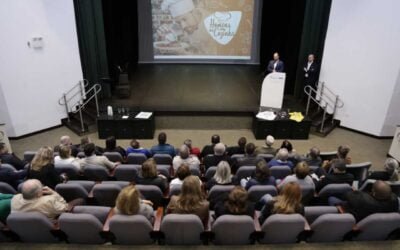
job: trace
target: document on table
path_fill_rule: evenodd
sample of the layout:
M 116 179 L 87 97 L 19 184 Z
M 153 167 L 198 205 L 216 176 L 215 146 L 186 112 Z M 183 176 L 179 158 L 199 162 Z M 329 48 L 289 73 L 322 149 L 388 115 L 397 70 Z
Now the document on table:
M 275 120 L 276 116 L 277 115 L 273 113 L 275 112 L 269 111 L 263 111 L 265 112 L 260 112 L 255 116 L 259 119 L 266 120 Z
M 149 119 L 152 115 L 154 113 L 150 112 L 142 112 L 138 113 L 135 117 L 135 118 L 140 119 Z

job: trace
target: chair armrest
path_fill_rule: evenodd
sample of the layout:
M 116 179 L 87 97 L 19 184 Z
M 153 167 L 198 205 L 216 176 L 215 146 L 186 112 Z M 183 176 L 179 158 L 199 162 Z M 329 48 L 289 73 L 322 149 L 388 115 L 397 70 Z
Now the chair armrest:
M 160 228 L 162 219 L 164 212 L 164 208 L 162 207 L 158 207 L 157 211 L 156 212 L 153 228 L 153 231 L 160 231 Z
M 341 206 L 336 206 L 339 212 L 339 213 L 344 214 L 342 213 L 346 213 L 343 207 Z
M 254 217 L 253 220 L 254 218 L 254 223 L 255 231 L 257 232 L 261 232 L 261 226 L 259 222 L 260 212 L 261 211 L 255 211 Z
M 109 230 L 109 226 L 111 218 L 115 215 L 115 209 L 113 208 L 111 209 L 110 210 L 108 214 L 105 222 L 103 226 L 103 230 L 104 232 L 108 232 Z

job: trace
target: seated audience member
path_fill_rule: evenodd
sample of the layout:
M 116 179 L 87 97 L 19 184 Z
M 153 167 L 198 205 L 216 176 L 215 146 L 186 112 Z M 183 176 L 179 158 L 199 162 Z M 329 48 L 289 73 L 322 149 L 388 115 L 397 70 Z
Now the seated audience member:
M 24 169 L 24 167 L 28 163 L 20 159 L 13 153 L 9 153 L 9 150 L 6 144 L 4 143 L 0 143 L 0 159 L 1 163 L 5 164 L 9 164 L 13 166 L 15 169 L 19 170 Z
M 208 190 L 210 190 L 213 186 L 218 185 L 233 185 L 235 181 L 234 177 L 231 173 L 231 169 L 228 162 L 224 161 L 222 161 L 218 163 L 217 168 L 215 174 L 206 184 L 207 191 Z
M 159 144 L 152 147 L 150 151 L 152 155 L 157 154 L 168 154 L 172 157 L 176 156 L 175 155 L 175 148 L 169 144 L 165 143 L 167 142 L 167 137 L 166 133 L 162 132 L 158 134 L 158 142 Z
M 137 180 L 137 184 L 148 185 L 153 185 L 159 187 L 162 192 L 164 193 L 167 188 L 168 185 L 166 177 L 160 174 L 157 174 L 157 166 L 155 160 L 151 158 L 147 160 L 142 164 L 141 172 L 141 176 L 139 176 Z
M 48 187 L 43 187 L 42 183 L 39 180 L 34 179 L 25 181 L 22 185 L 21 194 L 17 194 L 12 198 L 11 205 L 11 213 L 16 212 L 39 212 L 51 219 L 55 219 L 61 214 L 70 210 L 73 205 L 83 204 L 83 200 L 74 200 L 74 202 L 69 205 L 59 194 Z
M 209 155 L 203 159 L 203 163 L 205 167 L 205 169 L 207 169 L 212 166 L 217 166 L 219 162 L 223 161 L 227 161 L 230 165 L 232 162 L 232 161 L 230 157 L 225 153 L 226 148 L 224 144 L 222 143 L 217 143 L 214 148 L 214 153 L 213 155 Z
M 52 189 L 54 189 L 56 185 L 62 182 L 63 180 L 59 174 L 55 171 L 54 165 L 53 150 L 49 147 L 41 147 L 36 153 L 28 169 L 27 179 L 36 179 L 40 181 L 43 185 L 47 186 Z
M 62 145 L 60 145 L 59 150 L 59 155 L 54 157 L 54 164 L 57 165 L 63 165 L 70 164 L 74 166 L 79 172 L 80 170 L 80 165 L 79 160 L 74 157 L 71 156 L 71 150 L 70 146 Z
M 247 215 L 253 218 L 255 211 L 255 207 L 253 203 L 248 200 L 248 194 L 246 190 L 241 187 L 237 186 L 228 193 L 225 194 L 226 197 L 221 197 L 220 201 L 216 204 L 214 209 L 215 211 L 215 218 L 224 215 Z
M 275 198 L 270 197 L 269 199 L 261 210 L 259 220 L 260 224 L 262 225 L 266 219 L 270 216 L 274 214 L 299 214 L 304 215 L 304 208 L 301 202 L 302 200 L 302 192 L 299 184 L 292 182 L 285 185 L 281 191 L 280 189 L 280 194 Z
M 176 178 L 175 178 L 171 181 L 169 185 L 170 189 L 173 187 L 177 186 L 181 186 L 182 185 L 184 180 L 186 177 L 191 175 L 190 166 L 185 163 L 184 163 L 180 166 L 179 166 L 176 172 Z
M 0 222 L 4 224 L 6 224 L 6 220 L 11 211 L 11 201 L 14 195 L 12 194 L 6 194 L 0 193 Z
M 331 161 L 331 165 L 333 170 L 333 173 L 325 175 L 326 176 L 321 176 L 320 180 L 317 184 L 316 187 L 316 191 L 318 192 L 324 187 L 327 185 L 332 184 L 341 184 L 343 183 L 348 184 L 351 186 L 354 180 L 354 176 L 350 173 L 346 173 L 346 164 L 344 160 L 336 159 L 335 159 Z
M 228 155 L 231 156 L 237 154 L 245 154 L 245 148 L 247 141 L 248 140 L 244 137 L 240 137 L 238 141 L 237 146 L 228 147 L 227 152 Z
M 192 146 L 192 141 L 191 139 L 187 139 L 184 141 L 184 145 L 185 145 L 189 148 L 191 156 L 192 155 L 194 155 L 198 157 L 199 158 L 201 153 L 199 148 L 195 147 Z
M 282 143 L 280 148 L 282 149 L 283 148 L 287 149 L 289 156 L 289 158 L 296 158 L 297 156 L 296 151 L 293 147 L 293 146 L 290 141 L 286 140 L 285 139 Z
M 123 147 L 117 146 L 116 138 L 114 136 L 108 137 L 105 142 L 105 147 L 106 145 L 104 152 L 117 152 L 124 158 L 126 158 L 127 154 L 125 150 L 125 149 L 121 148 Z
M 289 156 L 288 150 L 286 148 L 282 148 L 277 152 L 276 159 L 273 159 L 268 163 L 269 167 L 280 166 L 289 166 L 292 170 L 294 166 L 294 164 L 290 161 L 288 160 Z
M 88 144 L 92 143 L 91 139 L 87 136 L 85 136 L 81 138 L 81 142 L 78 146 L 78 150 L 81 152 L 84 152 L 84 147 Z M 95 146 L 95 154 L 98 155 L 102 155 L 104 151 L 104 149 L 96 145 Z
M 71 149 L 71 155 L 75 157 L 76 157 L 79 152 L 79 149 L 77 145 L 73 145 L 72 141 L 70 137 L 71 136 L 65 135 L 60 137 L 60 144 L 54 147 L 54 152 L 59 152 L 61 146 L 69 146 Z
M 232 173 L 235 174 L 240 167 L 245 166 L 255 166 L 258 161 L 260 160 L 255 153 L 255 145 L 252 143 L 248 143 L 245 147 L 245 151 L 246 153 L 244 157 L 236 158 L 233 160 L 232 161 Z
M 275 178 L 271 175 L 270 170 L 265 160 L 259 160 L 256 164 L 255 176 L 247 181 L 245 185 L 244 184 L 246 190 L 249 190 L 252 186 L 259 185 L 271 185 L 275 186 Z
M 277 151 L 273 146 L 275 140 L 273 136 L 269 135 L 266 138 L 265 143 L 266 145 L 259 147 L 257 147 L 256 152 L 257 156 L 259 154 L 266 154 L 275 155 Z
M 142 215 L 152 222 L 154 215 L 154 211 L 152 207 L 152 201 L 142 200 L 140 197 L 140 192 L 136 189 L 134 185 L 129 185 L 122 189 L 119 194 L 116 200 L 116 205 L 115 209 L 117 214 L 128 215 Z
M 214 148 L 216 144 L 220 143 L 220 136 L 218 135 L 213 135 L 211 138 L 211 144 L 209 145 L 204 146 L 201 152 L 200 157 L 203 158 L 214 153 Z
M 208 223 L 209 215 L 209 202 L 205 198 L 203 194 L 201 189 L 201 185 L 197 176 L 189 176 L 185 178 L 183 183 L 180 195 L 176 196 L 172 196 L 170 201 L 167 207 L 167 213 L 180 214 L 193 214 L 198 216 L 206 227 Z
M 305 159 L 304 159 L 306 163 L 310 166 L 313 166 L 320 167 L 313 171 L 313 173 L 314 173 L 319 177 L 323 175 L 326 175 L 326 173 L 325 169 L 321 167 L 322 165 L 322 160 L 320 156 L 320 152 L 319 148 L 315 147 L 312 147 L 309 151 L 309 152 Z
M 334 159 L 344 160 L 345 164 L 351 164 L 352 162 L 350 155 L 349 157 L 348 155 L 350 151 L 350 147 L 346 145 L 342 145 L 340 146 L 339 146 L 337 151 L 336 158 Z M 333 161 L 324 161 L 322 166 L 326 172 L 330 172 L 329 171 L 331 167 L 331 162 Z
M 366 192 L 358 191 L 349 192 L 344 196 L 345 200 L 343 207 L 346 212 L 353 214 L 357 222 L 372 214 L 377 213 L 382 213 L 399 212 L 399 204 L 398 197 L 391 191 L 391 187 L 383 181 L 377 180 L 373 185 L 371 194 Z
M 145 155 L 146 157 L 150 158 L 151 156 L 151 154 L 149 150 L 144 148 L 140 147 L 140 142 L 138 140 L 134 139 L 130 142 L 130 147 L 128 147 L 126 151 L 127 155 L 129 155 L 131 153 L 141 153 Z
M 95 145 L 92 143 L 88 143 L 90 144 L 86 144 L 84 148 L 85 158 L 81 159 L 80 160 L 80 164 L 82 172 L 86 166 L 89 165 L 94 165 L 103 167 L 111 171 L 120 163 L 116 162 L 111 162 L 107 157 L 103 156 L 97 156 L 95 153 Z
M 297 183 L 302 187 L 310 187 L 314 189 L 315 189 L 315 185 L 313 179 L 309 176 L 310 172 L 309 165 L 305 162 L 301 162 L 296 165 L 296 166 L 294 170 L 295 174 L 291 175 L 288 176 L 284 179 L 278 184 L 278 188 L 281 189 L 287 184 L 293 182 Z
M 188 167 L 194 167 L 199 168 L 200 164 L 200 162 L 197 156 L 191 155 L 190 152 L 189 148 L 185 145 L 182 145 L 179 150 L 179 155 L 175 156 L 173 160 L 173 167 L 175 171 L 177 170 L 179 166 L 180 166 L 184 163 L 188 165 L 190 166 Z
M 17 190 L 19 184 L 22 183 L 27 175 L 27 170 L 24 169 L 20 170 L 12 170 L 8 168 L 1 166 L 1 163 L 0 166 L 0 182 L 3 182 L 7 183 Z
M 388 158 L 385 162 L 383 171 L 373 171 L 368 177 L 368 179 L 372 179 L 386 181 L 397 181 L 399 180 L 398 176 L 399 164 L 396 160 L 392 158 Z

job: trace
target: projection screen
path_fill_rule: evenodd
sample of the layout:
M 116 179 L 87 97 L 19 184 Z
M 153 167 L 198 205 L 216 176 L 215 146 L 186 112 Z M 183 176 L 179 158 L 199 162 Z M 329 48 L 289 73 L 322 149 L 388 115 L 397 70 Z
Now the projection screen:
M 172 63 L 181 62 L 193 63 L 197 62 L 255 64 L 259 63 L 259 37 L 260 29 L 259 25 L 261 5 L 261 1 L 255 0 L 144 0 L 138 1 L 139 27 L 139 62 L 146 63 L 168 62 Z

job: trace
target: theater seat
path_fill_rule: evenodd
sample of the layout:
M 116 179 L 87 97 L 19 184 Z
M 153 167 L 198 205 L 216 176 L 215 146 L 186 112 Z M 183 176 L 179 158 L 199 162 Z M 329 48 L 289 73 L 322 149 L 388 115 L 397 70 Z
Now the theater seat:
M 56 184 L 55 191 L 59 194 L 68 202 L 78 198 L 87 199 L 88 195 L 89 195 L 87 191 L 84 187 L 77 183 L 61 183 L 57 185 Z
M 261 229 L 264 233 L 264 237 L 258 241 L 262 244 L 273 244 L 292 243 L 296 243 L 298 240 L 298 235 L 304 230 L 306 222 L 303 216 L 299 214 L 276 214 L 268 217 L 262 225 Z
M 102 183 L 95 185 L 93 188 L 93 196 L 99 206 L 105 206 L 114 207 L 115 205 L 116 199 L 121 190 L 122 189 L 120 185 L 116 184 L 112 184 Z
M 169 193 L 169 195 L 170 197 L 174 195 L 179 195 L 181 193 L 181 189 L 182 185 L 174 185 L 170 188 Z
M 111 233 L 115 236 L 115 241 L 112 243 L 123 245 L 145 245 L 154 243 L 154 241 L 149 234 L 152 232 L 153 228 L 151 224 L 147 218 L 142 215 L 131 215 L 133 216 L 125 215 L 114 215 L 109 222 L 109 229 Z
M 138 169 L 141 167 L 138 165 L 124 164 L 122 165 L 118 165 L 115 169 L 114 173 L 114 177 L 119 181 L 128 181 L 130 182 L 135 181 L 138 175 Z
M 17 192 L 11 185 L 5 182 L 0 182 L 0 193 L 9 194 L 16 194 Z
M 257 157 L 262 158 L 268 163 L 268 162 L 272 160 L 275 156 L 271 154 L 258 154 Z
M 217 245 L 243 245 L 255 243 L 251 238 L 251 235 L 255 230 L 253 218 L 247 215 L 224 215 L 219 217 L 218 217 L 212 226 L 212 229 L 211 229 L 215 236 L 213 243 Z
M 386 240 L 390 234 L 395 230 L 400 228 L 400 213 L 377 213 L 368 216 L 356 224 L 356 228 L 358 228 L 360 232 L 358 235 L 353 238 L 353 240 L 360 241 L 375 241 Z
M 211 166 L 213 167 L 209 167 L 206 171 L 205 174 L 205 178 L 207 181 L 211 179 L 212 179 L 215 174 L 217 167 L 215 166 Z
M 342 241 L 345 235 L 351 231 L 356 222 L 354 217 L 350 214 L 325 214 L 320 216 L 312 223 L 310 227 L 313 232 L 311 237 L 306 241 L 311 242 L 335 242 Z
M 153 158 L 156 162 L 157 165 L 172 165 L 172 157 L 168 154 L 154 154 Z
M 278 192 L 275 186 L 269 185 L 254 185 L 248 190 L 249 200 L 253 202 L 259 202 L 262 197 L 267 194 L 269 194 L 272 196 L 277 196 L 278 194 Z
M 104 181 L 109 179 L 109 173 L 107 169 L 101 166 L 91 165 L 86 165 L 84 168 L 84 175 L 88 180 L 95 181 Z
M 139 165 L 143 164 L 147 159 L 146 155 L 141 153 L 129 153 L 127 157 L 127 162 L 128 164 Z
M 121 162 L 119 163 L 123 162 L 123 158 L 119 152 L 104 152 L 103 155 L 104 156 L 108 158 L 108 160 L 112 161 L 113 162 Z
M 153 208 L 156 208 L 162 205 L 163 195 L 163 194 L 159 187 L 152 185 L 137 185 L 135 186 L 139 191 L 141 195 L 142 195 L 144 199 L 149 200 L 153 203 Z
M 254 166 L 242 166 L 240 167 L 239 167 L 236 173 L 236 177 L 239 181 L 244 178 L 251 177 L 252 177 L 255 172 L 256 167 Z
M 78 179 L 79 175 L 79 171 L 78 170 L 74 165 L 70 164 L 55 164 L 55 169 L 59 175 L 60 174 L 65 173 L 68 177 L 70 179 Z
M 290 167 L 288 166 L 272 166 L 274 167 L 270 167 L 271 176 L 274 176 L 278 181 L 278 179 L 282 180 L 287 176 L 293 173 Z
M 329 184 L 327 185 L 321 189 L 318 195 L 320 197 L 321 197 L 340 196 L 348 192 L 353 190 L 351 186 L 347 184 Z
M 94 216 L 90 214 L 85 214 L 81 213 L 77 214 L 73 213 L 62 213 L 58 220 L 60 228 L 67 236 L 68 243 L 79 244 L 102 244 L 106 241 L 100 235 L 103 228 L 103 224 Z
M 25 159 L 23 160 L 30 163 L 33 159 L 36 153 L 36 151 L 25 151 L 24 154 L 23 158 Z
M 325 214 L 336 214 L 338 213 L 338 209 L 334 206 L 306 206 L 304 209 L 305 213 L 305 217 L 308 223 L 311 224 L 319 217 Z
M 160 230 L 164 236 L 164 240 L 167 245 L 198 245 L 202 244 L 201 235 L 204 230 L 203 224 L 200 219 L 197 215 L 187 214 L 168 214 L 162 219 Z

